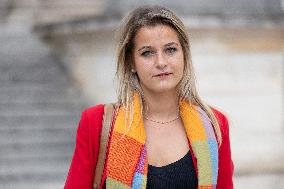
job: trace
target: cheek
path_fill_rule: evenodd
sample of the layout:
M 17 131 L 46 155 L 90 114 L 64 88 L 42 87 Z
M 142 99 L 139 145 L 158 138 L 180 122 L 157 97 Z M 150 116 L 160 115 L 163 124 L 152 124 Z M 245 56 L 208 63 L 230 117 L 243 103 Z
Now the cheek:
M 145 81 L 149 79 L 151 75 L 151 70 L 150 65 L 144 64 L 140 64 L 142 65 L 137 65 L 137 69 L 136 69 L 138 76 L 140 80 L 145 80 Z
M 184 67 L 184 63 L 185 65 L 184 60 L 184 56 L 182 52 L 179 57 L 180 67 L 180 68 L 182 71 L 183 73 Z
M 184 59 L 182 54 L 179 55 L 175 57 L 173 57 L 171 61 L 173 66 L 174 66 L 175 72 L 179 74 L 183 74 L 184 66 Z
M 176 75 L 176 79 L 179 81 L 177 82 L 181 81 L 184 73 L 184 61 L 185 60 L 181 59 L 179 64 L 176 66 L 176 70 L 175 70 L 177 74 Z
M 141 77 L 145 77 L 147 75 L 151 75 L 151 62 L 148 60 L 146 60 L 142 58 L 136 58 L 135 61 L 134 66 L 135 64 L 135 68 L 140 78 Z

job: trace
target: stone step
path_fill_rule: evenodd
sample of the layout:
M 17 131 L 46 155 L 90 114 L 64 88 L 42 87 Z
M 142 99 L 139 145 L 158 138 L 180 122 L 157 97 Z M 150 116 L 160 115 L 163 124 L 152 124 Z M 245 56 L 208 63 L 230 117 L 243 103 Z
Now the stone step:
M 0 55 L 2 55 L 1 59 L 0 72 L 3 73 L 2 71 L 9 69 L 11 69 L 17 71 L 21 69 L 28 68 L 36 67 L 37 66 L 42 65 L 43 67 L 54 66 L 54 62 L 59 63 L 58 60 L 55 59 L 45 60 L 50 57 L 44 58 L 35 56 L 33 52 L 31 55 L 25 55 L 25 53 L 21 54 L 23 55 L 16 54 L 14 55 L 9 52 L 6 53 L 2 52 L 1 53 L 1 48 L 0 50 Z M 27 56 L 25 57 L 23 59 L 23 56 Z
M 71 126 L 75 124 L 70 120 L 66 120 L 68 121 L 63 121 L 60 123 L 56 122 L 51 125 L 49 121 L 49 124 L 33 124 L 27 123 L 19 125 L 3 125 L 1 124 L 0 128 L 0 132 L 19 132 L 23 131 L 27 132 L 32 131 L 36 129 L 37 130 L 56 130 L 69 129 L 74 128 Z
M 0 70 L 9 67 L 16 69 L 19 68 L 30 67 L 39 65 L 43 65 L 43 68 L 46 63 L 46 66 L 50 65 L 54 65 L 54 63 L 61 63 L 55 58 L 51 57 L 47 54 L 46 50 L 39 47 L 37 48 L 24 48 L 20 46 L 22 45 L 16 44 L 10 44 L 11 42 L 10 41 L 6 42 L 12 46 L 10 47 L 6 47 L 8 46 L 2 47 L 0 46 L 1 63 Z
M 1 122 L 0 128 L 0 132 L 6 132 L 7 130 L 11 130 L 11 132 L 16 132 L 20 130 L 32 131 L 32 130 L 36 129 L 40 130 L 40 129 L 44 130 L 45 129 L 55 129 L 53 130 L 60 129 L 68 129 L 75 128 L 75 127 L 79 121 L 78 118 L 79 120 L 78 116 L 74 116 L 69 119 L 65 117 L 66 118 L 60 118 L 56 117 L 57 122 L 53 119 L 45 120 L 47 119 L 41 120 L 35 120 L 34 122 L 31 120 L 26 121 L 21 123 L 21 119 L 18 121 L 4 121 L 7 123 L 3 124 Z
M 40 143 L 43 141 L 50 141 L 59 139 L 61 140 L 65 139 L 69 139 L 71 138 L 71 134 L 70 129 L 69 131 L 67 127 L 62 129 L 45 129 L 25 130 L 14 130 L 8 131 L 8 130 L 0 132 L 0 145 L 3 144 L 10 143 L 10 142 L 14 143 L 26 141 L 28 142 L 33 141 L 36 143 L 38 142 Z
M 47 146 L 43 144 L 39 144 L 25 145 L 18 148 L 21 150 L 14 154 L 10 154 L 0 158 L 0 184 L 9 183 L 13 183 L 25 180 L 25 182 L 29 182 L 34 180 L 38 181 L 44 181 L 49 180 L 54 181 L 58 179 L 63 181 L 65 178 L 68 171 L 73 151 L 74 145 L 69 142 L 68 145 L 60 143 L 54 143 Z M 39 150 L 36 154 L 31 148 Z M 57 152 L 60 148 L 62 153 Z M 25 149 L 26 152 L 22 153 Z M 1 146 L 1 151 L 3 149 Z
M 41 160 L 37 161 L 33 160 L 27 162 L 23 161 L 9 163 L 1 164 L 0 175 L 0 183 L 17 181 L 24 180 L 29 181 L 33 180 L 42 181 L 53 179 L 51 180 L 63 179 L 65 178 L 68 172 L 69 166 L 69 162 L 66 158 L 62 160 L 49 161 Z
M 17 67 L 17 69 L 9 67 L 6 68 L 8 69 L 2 68 L 0 66 L 0 82 L 15 81 L 48 81 L 53 82 L 51 81 L 65 80 L 66 78 L 61 76 L 63 75 L 62 74 L 58 68 L 50 66 L 46 67 L 32 66 L 28 66 L 24 67 Z
M 18 133 L 25 132 L 31 132 L 35 130 L 38 132 L 45 132 L 43 131 L 53 132 L 63 130 L 76 128 L 72 125 L 75 125 L 74 121 L 74 117 L 72 120 L 63 120 L 59 122 L 54 122 L 53 124 L 53 121 L 49 120 L 49 122 L 45 122 L 45 124 L 33 123 L 35 124 L 26 123 L 19 125 L 5 125 L 1 124 L 0 127 L 0 132 L 7 133 L 7 134 L 9 133 L 20 132 Z
M 0 93 L 0 104 L 4 106 L 9 103 L 13 104 L 17 104 L 20 106 L 26 104 L 33 104 L 36 106 L 41 106 L 41 104 L 47 104 L 45 105 L 52 104 L 57 104 L 61 105 L 66 104 L 75 104 L 75 105 L 79 104 L 84 101 L 82 96 L 78 96 L 62 92 L 62 96 L 58 93 L 38 92 L 40 93 L 29 91 L 27 92 L 23 91 L 22 96 L 19 90 L 19 93 L 5 93 L 7 94 Z M 40 105 L 35 105 L 35 104 L 39 104 Z
M 71 98 L 82 96 L 78 90 L 73 89 L 69 87 L 63 88 L 61 90 L 54 87 L 53 89 L 51 88 L 52 86 L 45 88 L 44 89 L 45 85 L 39 85 L 31 87 L 31 85 L 23 85 L 20 87 L 19 88 L 17 84 L 14 88 L 13 86 L 8 87 L 4 87 L 0 88 L 1 91 L 0 96 L 0 101 L 2 101 L 2 99 L 5 99 L 5 96 L 10 95 L 13 101 L 14 100 L 20 98 L 26 99 L 28 97 L 34 96 L 32 97 L 47 95 L 45 96 L 50 96 L 53 98 L 55 98 L 59 96 L 66 98 L 69 97 L 69 99 L 73 99 Z
M 71 82 L 66 79 L 66 81 L 54 82 L 41 83 L 33 82 L 0 82 L 0 91 L 7 90 L 17 90 L 19 91 L 24 90 L 28 91 L 29 90 L 38 90 L 55 91 L 59 91 L 74 90 L 78 90 L 73 88 L 75 87 L 69 83 Z M 65 87 L 62 87 L 63 86 Z
M 50 108 L 60 107 L 58 108 L 61 109 L 68 109 L 72 108 L 72 109 L 76 110 L 80 109 L 83 105 L 82 100 L 83 102 L 82 97 L 75 96 L 75 97 L 67 99 L 69 98 L 67 97 L 63 99 L 58 99 L 60 98 L 50 101 L 40 101 L 36 102 L 34 101 L 28 102 L 30 101 L 25 101 L 17 99 L 13 101 L 0 101 L 0 109 L 4 109 L 8 107 L 11 109 L 19 107 L 28 108 L 34 108 L 43 109 L 46 107 L 50 106 Z
M 19 188 L 23 189 L 23 187 L 17 183 L 24 183 L 24 186 L 28 188 L 29 189 L 33 188 L 42 189 L 41 186 L 42 183 L 51 182 L 51 183 L 55 182 L 59 182 L 63 185 L 66 178 L 68 172 L 64 170 L 58 171 L 52 171 L 48 170 L 42 173 L 40 169 L 39 171 L 33 173 L 31 171 L 19 174 L 16 174 L 12 173 L 8 174 L 0 175 L 1 189 L 10 189 Z M 35 185 L 31 185 L 32 182 Z
M 24 176 L 32 175 L 36 176 L 38 174 L 45 174 L 49 176 L 52 174 L 66 174 L 68 171 L 69 165 L 65 162 L 66 160 L 64 161 L 57 162 L 53 163 L 48 162 L 50 161 L 44 162 L 46 161 L 41 161 L 38 163 L 35 162 L 31 163 L 27 163 L 18 165 L 14 163 L 12 166 L 7 164 L 3 164 L 0 170 L 0 179 L 7 179 L 10 175 L 14 175 L 14 177 L 18 176 L 20 178 Z
M 7 127 L 15 128 L 34 127 L 32 126 L 44 127 L 48 126 L 49 127 L 58 127 L 58 125 L 62 125 L 64 124 L 69 125 L 70 123 L 73 124 L 77 124 L 81 114 L 78 110 L 78 112 L 74 114 L 62 115 L 55 114 L 55 115 L 48 114 L 35 116 L 36 115 L 29 115 L 21 116 L 17 115 L 9 116 L 4 116 L 0 114 L 1 126 L 2 128 Z
M 53 55 L 51 51 L 45 47 L 43 45 L 43 47 L 38 44 L 37 43 L 35 47 L 31 44 L 22 38 L 12 37 L 13 39 L 5 41 L 2 42 L 8 44 L 4 46 L 0 46 L 1 61 L 1 67 L 19 67 L 43 65 L 45 64 L 50 65 L 54 65 L 54 63 L 60 63 L 60 62 L 56 56 L 51 56 Z M 10 40 L 17 40 L 20 42 L 16 43 Z M 24 48 L 21 43 L 25 43 L 26 45 Z
M 11 155 L 6 157 L 1 157 L 1 163 L 0 161 L 1 168 L 0 168 L 1 170 L 5 163 L 5 166 L 11 166 L 16 165 L 18 166 L 22 164 L 28 164 L 39 163 L 42 161 L 50 162 L 52 165 L 52 163 L 63 162 L 63 164 L 67 164 L 72 158 L 72 154 L 74 150 L 68 151 L 65 150 L 66 154 L 60 153 L 62 154 L 50 154 L 45 152 L 41 154 L 37 153 L 36 155 L 34 152 L 30 152 L 33 153 L 29 155 L 26 153 L 22 156 L 21 154 L 21 158 L 19 158 L 20 152 L 18 154 L 18 158 L 16 155 L 12 156 Z
M 16 143 L 18 144 L 13 144 L 1 145 L 0 164 L 1 162 L 14 161 L 33 160 L 42 159 L 65 158 L 69 158 L 71 157 L 74 150 L 75 144 L 75 137 L 71 136 L 69 141 L 64 142 L 56 144 L 50 142 L 48 143 L 40 143 L 24 144 Z
M 33 116 L 33 117 L 50 116 L 65 116 L 74 115 L 75 112 L 71 110 L 68 111 L 64 110 L 57 110 L 52 112 L 48 111 L 41 110 L 37 111 L 36 112 L 27 110 L 28 111 L 20 112 L 12 112 L 6 111 L 8 112 L 1 112 L 1 116 L 6 117 L 11 119 L 15 117 L 29 117 Z
M 37 182 L 39 181 L 31 181 L 27 182 L 22 180 L 23 181 L 11 182 L 0 183 L 0 188 L 3 189 L 14 189 L 18 188 L 25 189 L 59 189 L 64 187 L 64 183 L 65 179 L 64 177 L 63 179 L 61 179 L 45 181 Z
M 11 104 L 7 103 L 6 104 L 0 103 L 0 114 L 4 115 L 7 114 L 11 114 L 20 112 L 31 113 L 36 113 L 40 112 L 44 113 L 53 112 L 75 112 L 78 106 L 78 102 L 77 104 L 68 102 L 62 103 L 50 103 L 46 102 L 48 103 L 15 103 Z
M 27 83 L 29 81 L 33 82 L 37 81 L 43 83 L 46 81 L 51 81 L 52 83 L 63 82 L 67 82 L 68 77 L 68 73 L 66 73 L 66 69 L 63 63 L 61 63 L 58 59 L 51 56 L 37 57 L 29 57 L 25 55 L 25 60 L 22 58 L 24 55 L 19 57 L 15 56 L 5 58 L 5 56 L 1 57 L 0 74 L 0 79 L 1 83 L 10 81 L 17 82 L 23 81 Z M 16 62 L 21 62 L 19 63 Z M 70 86 L 70 81 L 69 84 Z
M 67 69 L 57 56 L 51 53 L 51 50 L 33 35 L 30 31 L 20 32 L 11 32 L 0 27 L 0 71 L 0 188 L 22 188 L 23 184 L 27 188 L 32 189 L 31 185 L 43 189 L 38 183 L 64 183 L 67 174 L 74 149 L 76 136 L 76 131 L 84 104 L 84 97 L 76 87 L 73 80 L 69 75 Z
M 25 49 L 20 49 L 20 52 L 10 51 L 5 52 L 5 51 L 0 49 L 1 59 L 0 71 L 1 70 L 13 70 L 17 71 L 21 69 L 30 68 L 45 69 L 43 68 L 53 67 L 58 69 L 58 71 L 64 71 L 64 63 L 63 63 L 54 55 L 50 52 L 35 52 L 35 49 L 27 49 L 23 48 Z M 27 50 L 30 51 L 30 54 L 26 52 Z M 22 56 L 25 55 L 25 57 Z
M 61 80 L 53 81 L 54 82 L 46 81 L 35 81 L 37 80 L 33 81 L 17 80 L 11 80 L 5 81 L 0 83 L 0 90 L 2 87 L 5 88 L 10 85 L 12 86 L 10 87 L 13 87 L 17 85 L 24 85 L 22 86 L 29 85 L 52 85 L 50 86 L 54 85 L 55 88 L 59 88 L 61 85 L 61 87 L 65 85 L 70 85 L 70 81 L 69 83 L 66 79 L 59 79 Z
M 53 135 L 48 135 L 44 133 L 37 135 L 31 135 L 28 137 L 19 135 L 13 136 L 15 135 L 9 136 L 11 137 L 0 138 L 0 146 L 10 145 L 11 146 L 19 144 L 26 145 L 35 144 L 33 143 L 43 144 L 47 144 L 45 143 L 51 144 L 66 143 L 70 142 L 72 135 L 71 133 L 64 132 L 63 134 L 61 133 L 57 133 Z

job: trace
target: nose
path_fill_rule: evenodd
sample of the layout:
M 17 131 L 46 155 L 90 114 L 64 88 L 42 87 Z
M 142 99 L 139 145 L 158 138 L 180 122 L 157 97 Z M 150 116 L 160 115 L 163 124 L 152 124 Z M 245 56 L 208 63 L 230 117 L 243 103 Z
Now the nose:
M 162 52 L 158 52 L 156 58 L 156 60 L 155 60 L 157 68 L 162 69 L 164 69 L 167 65 L 167 60 Z

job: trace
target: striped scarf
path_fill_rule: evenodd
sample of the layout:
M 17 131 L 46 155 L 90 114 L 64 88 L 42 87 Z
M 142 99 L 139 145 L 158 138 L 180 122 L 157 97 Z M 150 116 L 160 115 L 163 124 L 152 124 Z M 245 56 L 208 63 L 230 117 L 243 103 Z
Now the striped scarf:
M 148 167 L 145 142 L 146 140 L 146 132 L 143 123 L 143 119 L 140 112 L 140 102 L 137 93 L 134 97 L 134 113 L 131 127 L 126 127 L 125 120 L 125 108 L 121 106 L 118 111 L 116 119 L 113 126 L 113 131 L 110 140 L 109 153 L 106 168 L 107 169 L 106 188 L 126 189 L 131 188 L 135 189 L 146 188 Z M 207 115 L 201 108 L 190 104 L 185 100 L 180 103 L 180 114 L 193 152 L 197 160 L 198 180 L 198 189 L 215 189 L 216 187 L 218 171 L 218 146 L 213 128 Z

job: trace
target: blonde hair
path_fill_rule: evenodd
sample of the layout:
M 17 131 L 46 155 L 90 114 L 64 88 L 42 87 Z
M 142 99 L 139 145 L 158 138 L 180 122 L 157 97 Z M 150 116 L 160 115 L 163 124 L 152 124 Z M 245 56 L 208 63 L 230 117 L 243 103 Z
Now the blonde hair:
M 192 104 L 200 106 L 207 114 L 214 128 L 218 143 L 221 144 L 222 140 L 221 133 L 218 121 L 211 109 L 211 108 L 202 101 L 197 91 L 196 87 L 195 76 L 191 58 L 189 35 L 186 28 L 182 22 L 173 12 L 166 8 L 161 6 L 141 6 L 130 12 L 122 21 L 121 27 L 118 31 L 117 58 L 117 75 L 119 83 L 118 90 L 118 104 L 124 106 L 130 117 L 130 124 L 133 118 L 133 97 L 135 90 L 139 95 L 142 102 L 143 92 L 139 84 L 139 79 L 137 75 L 131 72 L 133 64 L 132 59 L 132 50 L 134 46 L 134 38 L 138 30 L 142 27 L 146 26 L 167 25 L 173 28 L 177 32 L 179 40 L 183 50 L 184 56 L 184 70 L 182 79 L 179 84 L 178 92 L 179 96 L 179 100 L 185 99 L 192 103 Z M 143 106 L 141 101 L 141 113 L 143 113 Z

